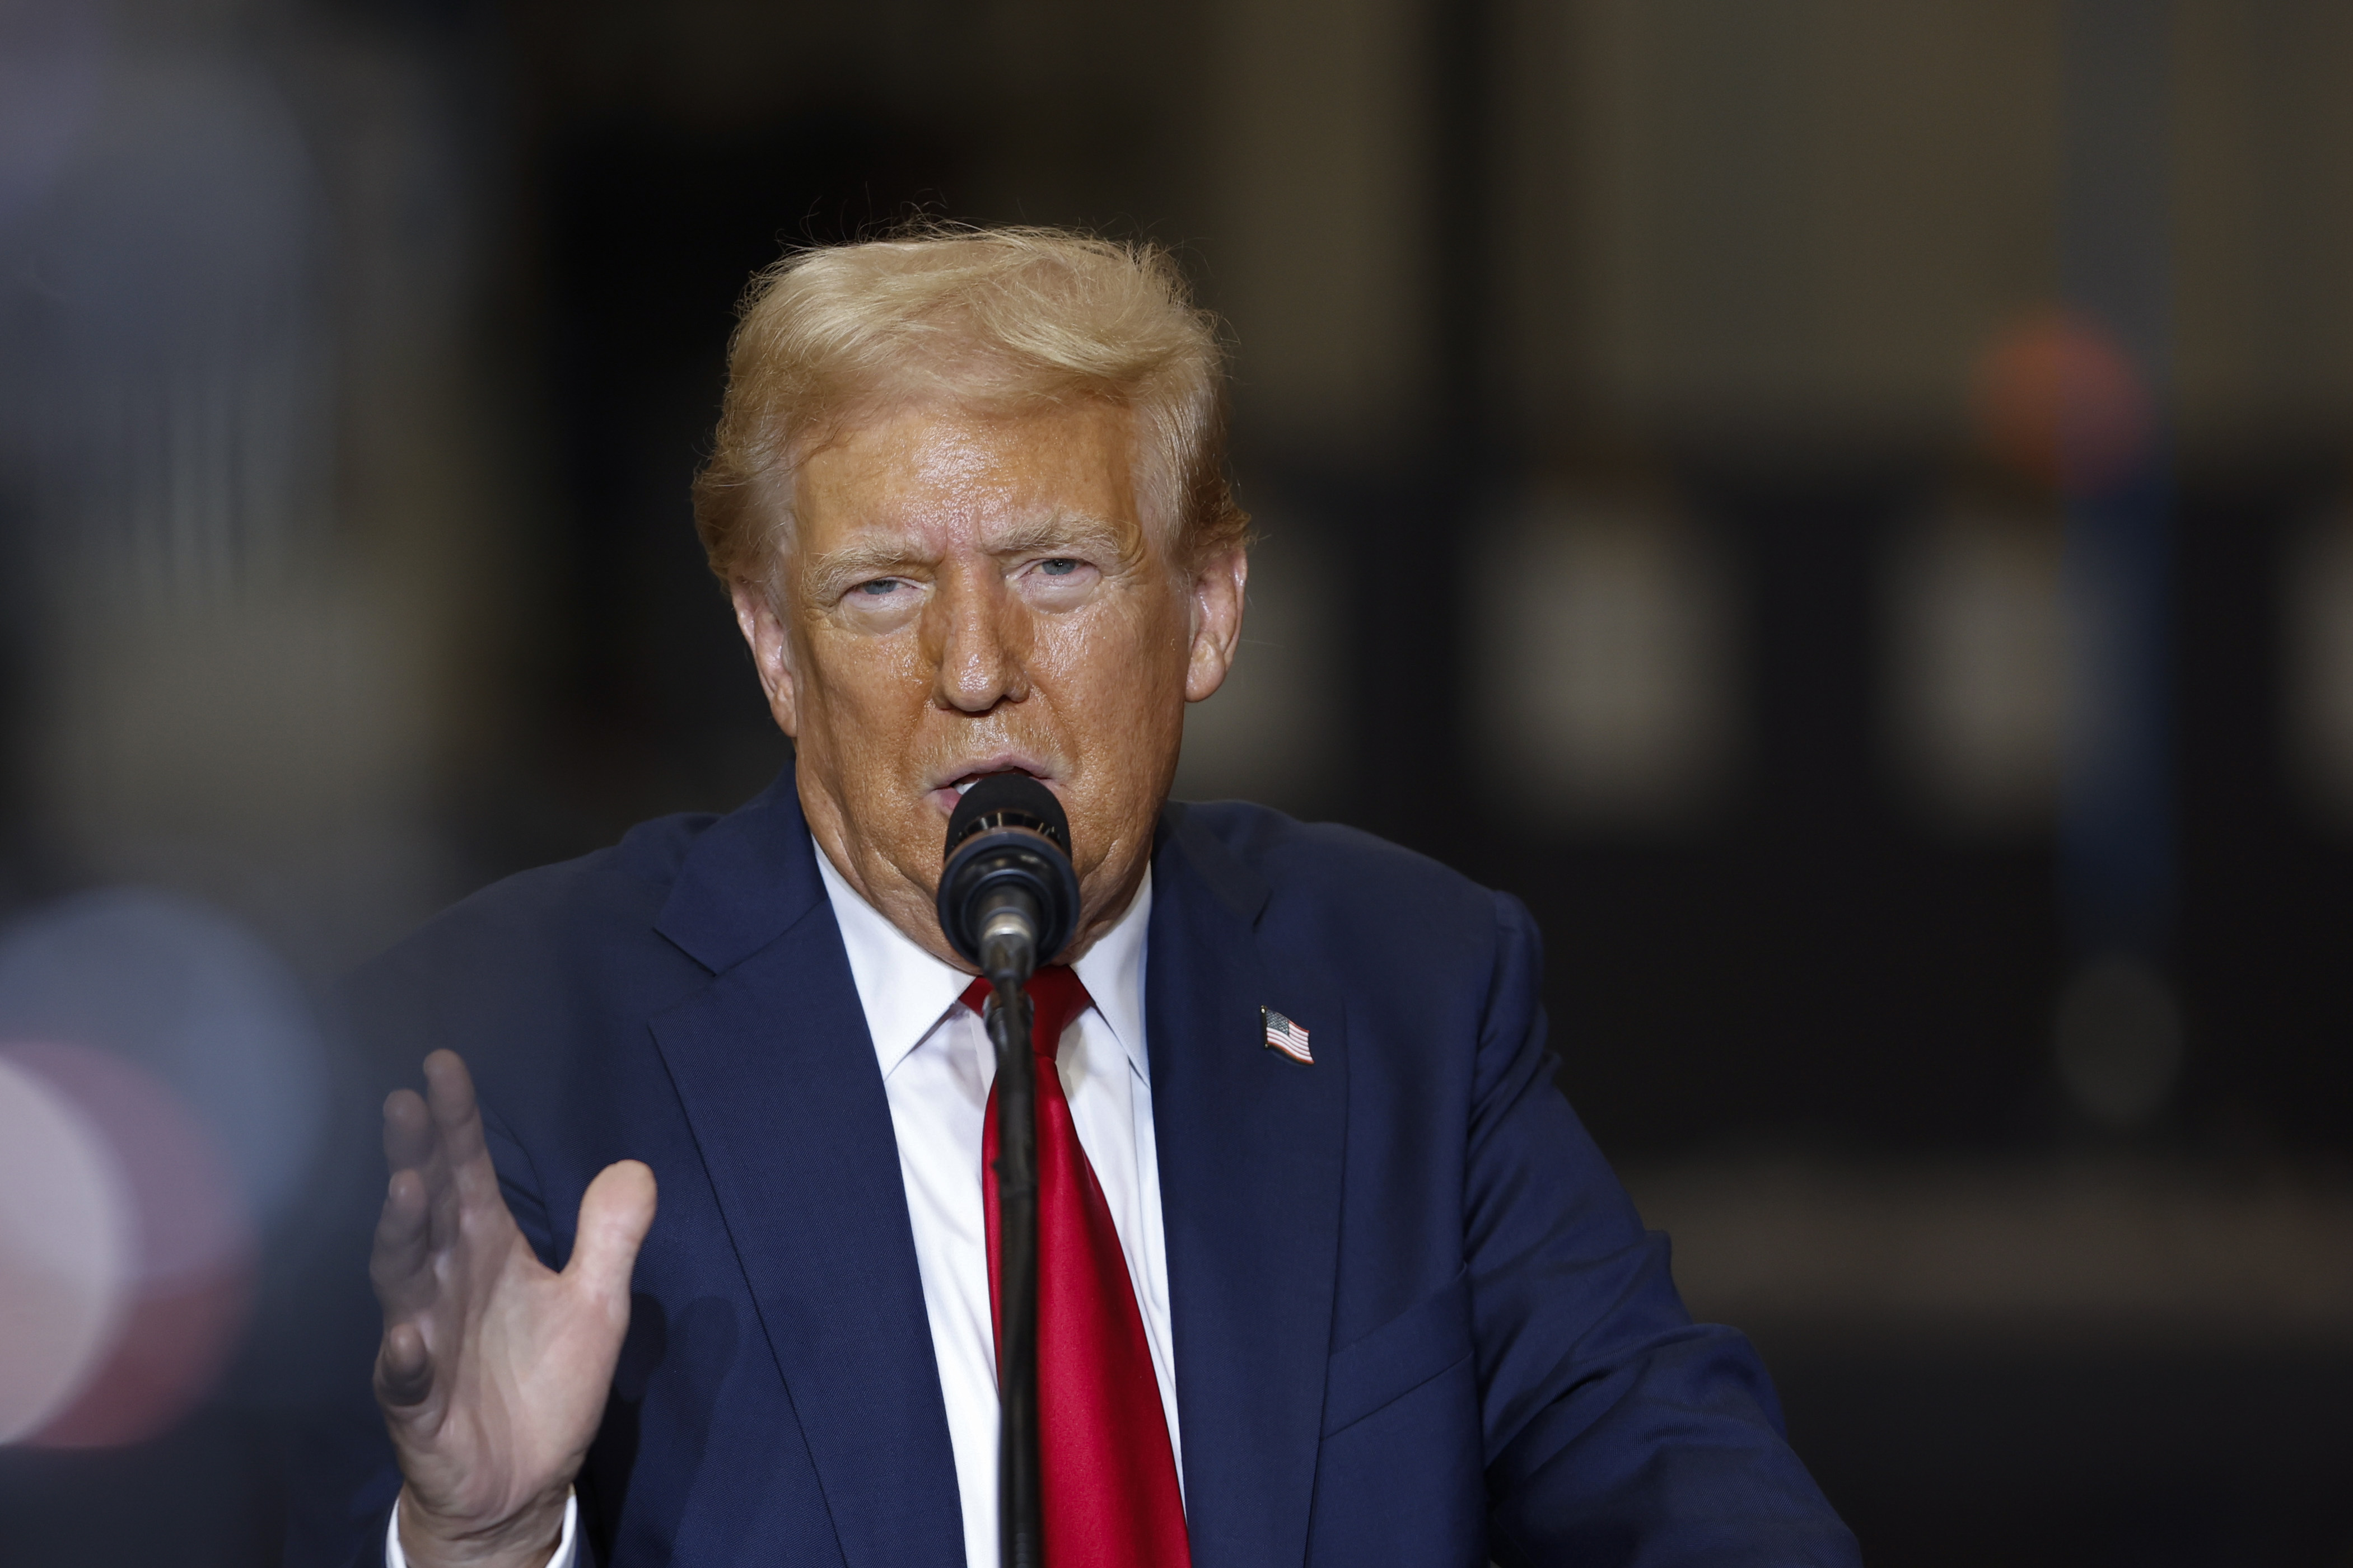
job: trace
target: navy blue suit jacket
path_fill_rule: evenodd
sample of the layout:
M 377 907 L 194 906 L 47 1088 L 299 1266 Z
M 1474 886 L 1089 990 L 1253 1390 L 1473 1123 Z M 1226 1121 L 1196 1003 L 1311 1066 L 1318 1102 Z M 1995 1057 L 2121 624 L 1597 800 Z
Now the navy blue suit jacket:
M 1690 1321 L 1670 1279 L 1667 1242 L 1643 1226 L 1555 1083 L 1540 1005 L 1538 934 L 1518 902 L 1368 836 L 1227 804 L 1167 807 L 1155 843 L 1145 998 L 1190 1542 L 1196 1565 L 1852 1564 L 1853 1542 L 1785 1442 L 1770 1383 L 1741 1335 Z M 364 973 L 351 994 L 360 1019 L 409 1065 L 436 1045 L 456 1047 L 474 1068 L 510 1205 L 544 1258 L 563 1259 L 586 1184 L 609 1161 L 642 1158 L 659 1176 L 659 1211 L 637 1268 L 632 1321 L 604 1423 L 578 1485 L 587 1538 L 605 1564 L 952 1565 L 964 1552 L 956 1480 L 883 1082 L 789 773 L 740 812 L 647 823 L 609 851 L 503 881 L 441 916 Z M 378 1438 L 371 1479 L 338 1508 L 341 1561 L 375 1561 L 397 1478 Z M 1261 1005 L 1311 1030 L 1313 1066 L 1265 1047 Z

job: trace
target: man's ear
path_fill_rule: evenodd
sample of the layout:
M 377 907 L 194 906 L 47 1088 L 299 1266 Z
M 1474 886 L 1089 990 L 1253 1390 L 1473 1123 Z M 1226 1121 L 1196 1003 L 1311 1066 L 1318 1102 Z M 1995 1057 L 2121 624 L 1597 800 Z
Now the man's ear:
M 1192 584 L 1190 609 L 1192 637 L 1185 692 L 1187 701 L 1200 701 L 1214 694 L 1223 683 L 1235 658 L 1244 611 L 1248 564 L 1246 550 L 1239 544 L 1203 562 Z
M 730 592 L 740 630 L 749 648 L 774 719 L 786 737 L 797 737 L 797 693 L 789 638 L 766 594 L 748 584 L 736 583 Z

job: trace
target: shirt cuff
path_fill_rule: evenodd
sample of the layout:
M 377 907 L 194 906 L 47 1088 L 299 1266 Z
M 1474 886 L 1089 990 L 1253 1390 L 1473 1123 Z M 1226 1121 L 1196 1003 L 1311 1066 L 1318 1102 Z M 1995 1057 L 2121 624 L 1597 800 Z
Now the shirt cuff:
M 577 1509 L 576 1489 L 568 1494 L 560 1539 L 555 1550 L 545 1568 L 575 1568 Z M 386 1568 L 409 1568 L 399 1539 L 398 1521 L 398 1504 L 396 1500 L 388 1526 L 385 1557 Z

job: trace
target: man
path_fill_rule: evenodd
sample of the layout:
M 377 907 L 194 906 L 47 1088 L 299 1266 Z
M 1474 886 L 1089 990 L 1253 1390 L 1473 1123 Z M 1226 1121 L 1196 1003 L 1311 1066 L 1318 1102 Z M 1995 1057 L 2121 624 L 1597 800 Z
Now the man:
M 372 1264 L 385 1323 L 375 1381 L 393 1452 L 353 1507 L 356 1561 L 441 1563 L 996 1563 L 997 1417 L 985 1170 L 993 1058 L 933 909 L 946 821 L 963 786 L 1008 770 L 1041 779 L 1067 810 L 1083 901 L 1077 938 L 1039 985 L 1040 1072 L 1041 1224 L 1076 1239 L 1040 1266 L 1047 1547 L 1054 1564 L 1851 1563 L 1852 1543 L 1781 1438 L 1770 1384 L 1738 1335 L 1688 1321 L 1666 1264 L 1554 1084 L 1539 1006 L 1537 936 L 1521 906 L 1398 848 L 1249 806 L 1168 805 L 1186 704 L 1215 693 L 1233 659 L 1244 609 L 1246 526 L 1223 478 L 1223 377 L 1215 337 L 1162 256 L 1051 232 L 950 232 L 800 254 L 765 276 L 738 331 L 713 458 L 697 483 L 697 519 L 795 765 L 735 815 L 649 823 L 603 854 L 510 880 L 456 908 L 379 963 L 353 991 L 362 1017 L 425 1068 L 428 1089 L 385 1103 L 390 1180 Z

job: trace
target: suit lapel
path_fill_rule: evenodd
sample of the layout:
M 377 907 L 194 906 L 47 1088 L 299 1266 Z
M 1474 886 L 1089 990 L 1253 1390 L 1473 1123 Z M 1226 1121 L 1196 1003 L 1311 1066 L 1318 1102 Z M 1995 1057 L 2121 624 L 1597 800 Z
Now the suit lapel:
M 1341 994 L 1322 975 L 1263 948 L 1254 927 L 1269 895 L 1265 882 L 1174 805 L 1166 816 L 1155 863 L 1146 983 L 1155 1123 L 1166 1238 L 1188 1530 L 1196 1568 L 1299 1563 L 1304 1552 L 1324 1393 L 1335 1273 L 1347 1069 Z M 1261 1006 L 1280 1011 L 1309 1029 L 1314 1062 L 1303 1065 L 1265 1047 Z
M 691 854 L 657 929 L 715 973 L 703 991 L 653 1020 L 655 1037 L 676 1085 L 827 1500 L 845 1562 L 855 1568 L 890 1563 L 960 1562 L 965 1549 L 953 1458 L 889 1108 L 858 994 L 788 773 L 761 801 L 709 829 Z

